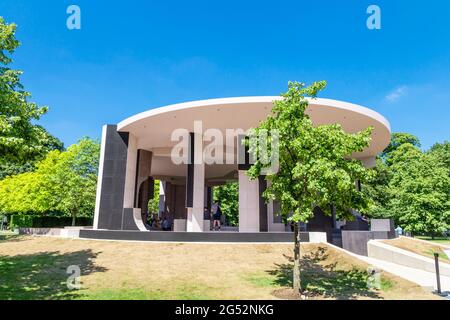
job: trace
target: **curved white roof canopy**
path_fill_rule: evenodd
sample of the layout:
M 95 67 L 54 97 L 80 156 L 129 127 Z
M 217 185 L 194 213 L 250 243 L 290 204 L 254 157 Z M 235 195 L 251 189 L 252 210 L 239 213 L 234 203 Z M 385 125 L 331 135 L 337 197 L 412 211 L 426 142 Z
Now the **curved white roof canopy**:
M 155 156 L 152 165 L 152 171 L 162 165 L 163 159 L 157 159 L 158 155 L 167 156 L 170 149 L 175 143 L 171 141 L 171 134 L 176 129 L 183 128 L 193 132 L 194 121 L 201 120 L 203 124 L 203 131 L 211 128 L 220 129 L 224 134 L 226 129 L 241 129 L 245 131 L 258 125 L 260 121 L 264 120 L 270 112 L 274 101 L 283 98 L 279 96 L 258 96 L 256 97 L 244 97 L 213 99 L 188 102 L 152 109 L 135 115 L 122 121 L 118 125 L 118 131 L 130 132 L 137 140 L 137 148 L 153 151 Z M 352 155 L 358 159 L 365 159 L 372 158 L 384 150 L 390 140 L 390 124 L 382 115 L 365 107 L 341 101 L 317 98 L 318 99 L 309 99 L 309 105 L 307 112 L 315 125 L 340 123 L 346 132 L 355 133 L 373 125 L 372 140 L 370 146 L 362 152 Z M 213 175 L 225 175 L 229 169 L 224 165 L 221 173 L 217 172 Z M 185 173 L 183 168 L 177 168 L 177 175 L 183 176 Z M 175 167 L 165 173 L 172 174 Z M 164 172 L 155 172 L 156 175 L 164 175 Z

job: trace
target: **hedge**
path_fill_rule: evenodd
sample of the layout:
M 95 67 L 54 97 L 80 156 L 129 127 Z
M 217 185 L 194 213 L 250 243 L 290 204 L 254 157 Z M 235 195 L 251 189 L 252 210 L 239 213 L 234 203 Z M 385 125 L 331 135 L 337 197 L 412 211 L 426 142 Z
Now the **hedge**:
M 12 215 L 10 218 L 10 229 L 22 227 L 35 228 L 55 228 L 68 226 L 72 226 L 72 217 L 42 216 L 20 215 Z M 92 226 L 93 222 L 93 218 L 87 217 L 76 217 L 76 226 Z
M 9 222 L 10 228 L 11 229 L 12 229 L 20 227 L 32 227 L 33 223 L 33 218 L 32 216 L 22 215 L 12 215 L 10 218 L 10 224 Z

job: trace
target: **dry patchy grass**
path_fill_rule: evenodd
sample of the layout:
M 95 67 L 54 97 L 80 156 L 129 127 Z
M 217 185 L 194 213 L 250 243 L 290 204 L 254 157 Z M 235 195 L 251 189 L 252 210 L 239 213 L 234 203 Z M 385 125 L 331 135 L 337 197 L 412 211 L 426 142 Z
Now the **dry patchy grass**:
M 440 261 L 446 263 L 450 263 L 450 259 L 447 256 L 443 250 L 443 247 L 434 244 L 430 242 L 428 243 L 411 239 L 404 237 L 399 238 L 390 240 L 384 240 L 383 243 L 405 250 L 424 256 L 430 258 L 434 259 L 434 253 L 439 253 Z
M 214 244 L 129 242 L 84 240 L 43 237 L 17 236 L 0 241 L 0 299 L 276 299 L 276 292 L 290 287 L 292 270 L 292 244 Z M 432 299 L 436 297 L 416 285 L 389 274 L 382 274 L 382 290 L 369 290 L 366 285 L 368 265 L 346 254 L 325 245 L 304 244 L 302 248 L 304 265 L 302 276 L 303 284 L 312 299 Z M 82 290 L 68 290 L 66 284 L 68 265 L 79 265 L 82 273 Z

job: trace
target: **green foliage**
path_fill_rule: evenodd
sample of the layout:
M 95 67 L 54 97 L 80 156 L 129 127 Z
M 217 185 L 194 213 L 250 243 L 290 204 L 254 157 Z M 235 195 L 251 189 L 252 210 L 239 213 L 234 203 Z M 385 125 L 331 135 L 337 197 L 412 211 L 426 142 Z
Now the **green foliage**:
M 50 134 L 41 126 L 33 123 L 48 111 L 48 107 L 40 107 L 35 103 L 27 101 L 31 97 L 30 93 L 24 90 L 20 82 L 20 78 L 22 71 L 9 69 L 8 65 L 13 61 L 10 56 L 20 44 L 15 38 L 16 24 L 6 24 L 4 19 L 0 16 L 0 179 L 15 174 L 32 170 L 36 161 L 40 160 L 45 156 L 48 151 L 55 149 L 62 150 L 63 146 L 61 142 Z
M 376 166 L 374 169 L 374 176 L 369 182 L 362 186 L 362 191 L 367 194 L 370 199 L 372 200 L 372 204 L 369 209 L 367 213 L 371 218 L 394 218 L 392 213 L 387 206 L 390 198 L 387 191 L 387 188 L 392 175 L 392 172 L 389 166 L 379 156 L 376 160 Z
M 148 205 L 148 209 L 150 214 L 158 214 L 159 212 L 159 200 L 160 186 L 160 182 L 159 180 L 155 180 L 154 183 L 154 194 L 153 199 L 150 199 Z
M 27 213 L 44 214 L 48 212 L 61 212 L 66 215 L 71 215 L 75 224 L 75 217 L 81 215 L 92 216 L 95 204 L 96 187 L 99 152 L 99 144 L 87 138 L 84 138 L 64 151 L 55 150 L 48 153 L 44 160 L 39 162 L 35 171 L 29 172 L 6 178 L 0 181 L 0 212 L 13 213 Z
M 225 216 L 227 221 L 231 226 L 235 226 L 238 224 L 239 216 L 239 204 L 238 183 L 228 183 L 224 185 L 214 187 L 213 198 L 214 196 L 214 201 L 220 201 L 220 205 L 222 212 Z
M 12 229 L 15 227 L 52 228 L 64 227 L 71 224 L 71 217 L 51 216 L 46 216 L 24 215 L 12 215 L 10 219 L 10 228 Z M 88 217 L 78 217 L 76 225 L 83 226 L 92 225 L 92 218 Z
M 420 140 L 415 136 L 411 134 L 407 133 L 392 133 L 391 135 L 391 139 L 390 143 L 386 149 L 385 149 L 381 155 L 382 158 L 386 160 L 392 152 L 396 150 L 402 145 L 408 143 L 416 147 L 420 148 L 421 146 Z
M 388 208 L 399 223 L 405 230 L 414 234 L 430 234 L 432 235 L 441 234 L 450 228 L 450 180 L 449 169 L 435 153 L 424 153 L 419 149 L 411 144 L 406 143 L 393 152 L 391 156 L 392 166 L 391 164 L 392 177 L 389 183 L 387 191 L 389 197 Z
M 32 227 L 33 225 L 33 217 L 29 215 L 12 215 L 10 219 L 10 224 L 9 222 L 10 229 L 28 227 Z
M 418 138 L 410 134 L 404 133 L 393 133 L 390 144 L 377 161 L 377 165 L 375 169 L 376 177 L 362 189 L 375 201 L 369 213 L 372 218 L 392 218 L 407 231 L 416 234 L 422 234 L 439 235 L 450 227 L 450 202 L 449 198 L 450 190 L 449 178 L 450 174 L 450 142 L 436 143 L 428 152 L 420 151 L 420 142 Z
M 450 141 L 446 141 L 442 143 L 437 143 L 432 146 L 428 152 L 429 153 L 435 155 L 440 162 L 448 169 L 450 174 Z
M 263 128 L 270 132 L 276 129 L 279 133 L 279 151 L 280 167 L 278 173 L 266 175 L 266 179 L 270 182 L 264 194 L 267 199 L 277 199 L 281 205 L 281 214 L 285 217 L 292 213 L 291 220 L 297 222 L 307 222 L 313 215 L 313 209 L 317 204 L 324 210 L 329 210 L 330 204 L 334 204 L 338 216 L 343 218 L 350 217 L 350 208 L 362 211 L 368 209 L 369 201 L 367 195 L 357 191 L 355 187 L 355 181 L 359 180 L 363 183 L 369 180 L 371 176 L 370 170 L 365 169 L 361 162 L 349 158 L 353 153 L 361 151 L 369 145 L 372 128 L 368 128 L 360 132 L 351 134 L 344 131 L 340 124 L 314 126 L 310 118 L 305 112 L 308 107 L 306 96 L 315 98 L 318 92 L 325 88 L 327 82 L 321 81 L 307 87 L 302 83 L 290 82 L 288 91 L 282 95 L 284 99 L 279 101 L 275 101 L 271 115 L 256 128 L 257 135 Z M 257 178 L 265 166 L 258 159 L 248 172 L 250 177 Z M 250 151 L 255 157 L 261 152 L 261 145 L 250 147 Z

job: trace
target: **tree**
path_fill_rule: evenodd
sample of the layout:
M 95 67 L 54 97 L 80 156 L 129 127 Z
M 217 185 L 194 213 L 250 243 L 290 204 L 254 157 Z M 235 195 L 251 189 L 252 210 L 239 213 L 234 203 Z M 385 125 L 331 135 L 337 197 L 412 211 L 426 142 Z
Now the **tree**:
M 435 155 L 444 166 L 448 169 L 450 174 L 450 141 L 446 141 L 442 143 L 437 143 L 432 146 L 428 152 L 429 153 Z
M 381 154 L 377 156 L 376 165 L 373 178 L 364 186 L 363 190 L 373 201 L 372 205 L 367 213 L 370 218 L 393 218 L 398 223 L 394 214 L 390 209 L 389 205 L 390 197 L 388 190 L 388 187 L 393 175 L 392 165 L 394 161 L 392 157 L 393 152 L 400 148 L 403 144 L 410 144 L 418 148 L 421 146 L 420 140 L 414 135 L 407 133 L 392 133 L 390 143 Z
M 366 193 L 368 197 L 372 200 L 372 204 L 367 212 L 366 211 L 368 217 L 377 219 L 378 218 L 394 218 L 388 207 L 388 203 L 390 199 L 387 190 L 389 182 L 392 176 L 392 170 L 381 157 L 377 157 L 376 161 L 376 165 L 373 171 L 373 176 L 362 188 L 362 192 Z
M 399 224 L 408 232 L 415 234 L 428 234 L 433 237 L 446 231 L 450 228 L 450 172 L 448 166 L 440 157 L 440 153 L 435 150 L 424 154 L 419 148 L 407 142 L 394 151 L 391 156 L 392 165 L 391 167 L 393 174 L 388 186 L 388 195 L 390 199 L 388 203 L 388 208 L 396 218 Z
M 391 135 L 391 139 L 390 143 L 382 153 L 381 158 L 388 161 L 389 155 L 396 150 L 402 145 L 408 143 L 416 147 L 420 148 L 421 146 L 420 140 L 415 136 L 411 134 L 407 133 L 392 133 Z
M 448 207 L 448 196 L 450 192 L 448 180 L 444 175 L 450 176 L 450 143 L 447 141 L 433 145 L 426 153 L 419 149 L 421 145 L 418 138 L 408 133 L 393 133 L 389 145 L 377 160 L 377 165 L 375 169 L 376 175 L 363 190 L 374 200 L 374 204 L 369 211 L 370 218 L 393 218 L 397 224 L 403 227 L 406 231 L 417 234 L 428 234 L 433 236 L 442 232 L 449 228 Z
M 366 194 L 356 191 L 355 182 L 359 179 L 363 184 L 371 177 L 370 170 L 365 169 L 361 162 L 350 158 L 354 152 L 360 152 L 369 145 L 372 128 L 353 134 L 345 132 L 339 124 L 324 125 L 314 126 L 310 118 L 305 112 L 308 106 L 307 96 L 315 98 L 318 92 L 325 88 L 326 81 L 314 82 L 310 87 L 298 82 L 290 82 L 286 93 L 282 94 L 283 99 L 275 102 L 271 113 L 255 130 L 255 134 L 259 135 L 264 130 L 269 131 L 278 130 L 279 142 L 278 150 L 279 158 L 279 170 L 275 173 L 271 173 L 265 177 L 269 183 L 264 195 L 268 199 L 278 200 L 281 205 L 281 213 L 283 217 L 288 217 L 294 224 L 295 241 L 294 246 L 294 261 L 293 284 L 294 290 L 301 292 L 300 271 L 300 251 L 299 222 L 307 222 L 313 215 L 313 209 L 319 205 L 327 214 L 331 215 L 330 203 L 334 206 L 338 217 L 351 219 L 350 207 L 357 210 L 364 210 L 368 208 L 369 200 Z M 265 164 L 257 158 L 263 151 L 264 146 L 260 144 L 254 145 L 250 144 L 250 152 L 256 160 L 248 172 L 249 176 L 254 179 L 260 176 L 262 169 L 270 165 Z M 269 134 L 269 140 L 274 138 Z
M 81 214 L 91 216 L 94 210 L 95 204 L 99 151 L 99 144 L 85 137 L 65 151 L 54 150 L 48 153 L 46 157 L 36 165 L 35 171 L 8 177 L 0 181 L 0 211 L 6 213 L 39 214 L 44 214 L 50 212 L 61 212 L 72 217 L 72 225 L 75 225 L 76 217 Z
M 0 16 L 0 179 L 10 175 L 32 170 L 36 162 L 43 159 L 48 151 L 56 149 L 62 150 L 63 146 L 61 142 L 50 134 L 41 126 L 33 123 L 48 111 L 48 107 L 40 107 L 35 103 L 27 101 L 31 97 L 30 93 L 24 90 L 20 82 L 20 77 L 22 71 L 9 69 L 8 65 L 13 61 L 10 56 L 20 44 L 15 38 L 16 24 L 6 24 L 4 19 Z
M 237 225 L 239 217 L 239 204 L 238 183 L 232 182 L 233 183 L 228 183 L 224 185 L 214 187 L 214 192 L 213 196 L 215 201 L 220 201 L 220 205 L 222 212 L 225 216 L 228 223 L 233 226 Z
M 48 176 L 49 181 L 52 185 L 47 187 L 52 189 L 56 202 L 55 209 L 70 215 L 72 218 L 72 225 L 75 226 L 76 218 L 80 213 L 93 213 L 95 206 L 96 186 L 98 169 L 99 149 L 99 144 L 89 139 L 85 138 L 74 145 L 70 146 L 66 152 L 61 152 L 58 160 L 50 171 L 54 173 Z
M 160 182 L 159 180 L 155 180 L 154 183 L 154 191 L 153 198 L 149 200 L 148 206 L 148 210 L 150 214 L 158 214 L 159 212 L 159 207 L 160 187 Z

